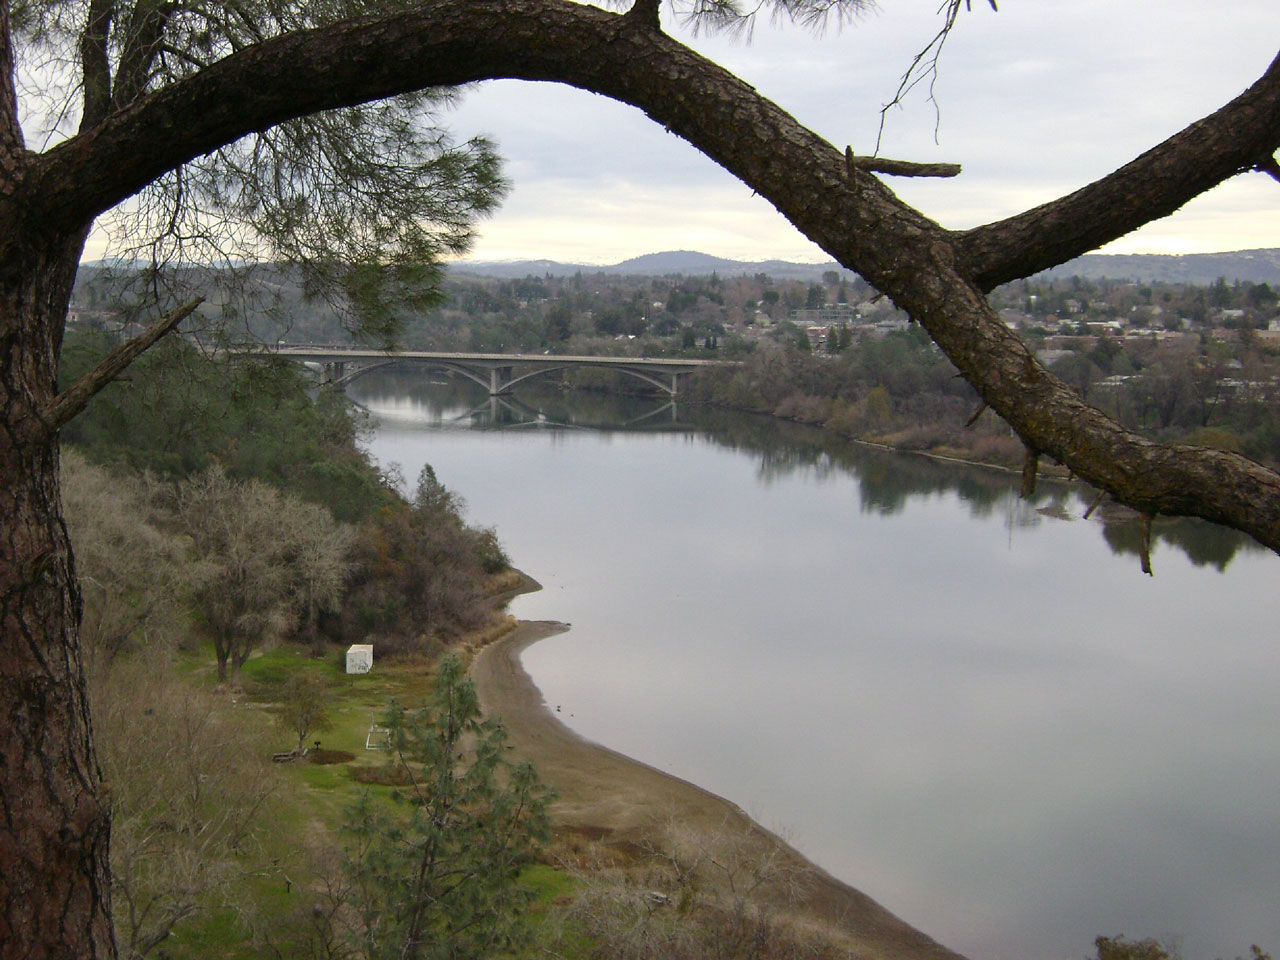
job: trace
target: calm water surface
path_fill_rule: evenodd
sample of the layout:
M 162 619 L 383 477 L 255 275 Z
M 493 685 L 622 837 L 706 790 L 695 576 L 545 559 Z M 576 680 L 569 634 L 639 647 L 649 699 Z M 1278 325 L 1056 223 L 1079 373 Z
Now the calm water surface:
M 349 392 L 379 418 L 370 449 L 412 481 L 425 462 L 468 502 L 470 522 L 496 527 L 514 562 L 545 585 L 513 606 L 519 617 L 572 621 L 572 631 L 531 648 L 523 661 L 550 702 L 578 732 L 727 796 L 828 869 L 942 942 L 976 960 L 1083 958 L 1097 934 L 1159 937 L 1179 944 L 1186 960 L 1237 957 L 1253 943 L 1280 950 L 1280 650 L 1276 645 L 1280 558 L 1215 528 L 1180 521 L 1157 526 L 1153 579 L 1139 573 L 1136 525 L 1082 516 L 1092 495 L 1067 488 L 1042 490 L 1035 503 L 1023 503 L 1005 476 L 828 442 L 816 434 L 752 418 L 530 391 L 513 410 L 455 385 L 423 386 L 421 376 L 388 374 L 356 382 Z

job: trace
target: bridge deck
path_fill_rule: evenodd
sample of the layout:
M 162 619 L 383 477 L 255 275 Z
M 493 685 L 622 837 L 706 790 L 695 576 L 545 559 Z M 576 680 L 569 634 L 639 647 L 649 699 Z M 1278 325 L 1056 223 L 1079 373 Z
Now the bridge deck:
M 270 353 L 280 357 L 323 364 L 329 381 L 341 387 L 360 375 L 389 364 L 413 361 L 449 368 L 473 380 L 487 389 L 491 396 L 507 393 L 520 381 L 566 367 L 592 367 L 612 369 L 644 381 L 674 398 L 679 390 L 679 381 L 697 369 L 715 366 L 736 365 L 733 361 L 703 359 L 556 355 L 548 353 L 526 354 L 367 350 L 312 345 L 308 346 L 280 346 Z M 351 372 L 345 371 L 349 364 L 354 368 Z
M 647 367 L 658 369 L 691 369 L 699 367 L 724 365 L 732 361 L 708 359 L 591 356 L 585 355 L 479 353 L 455 352 L 366 350 L 324 347 L 300 347 L 282 346 L 269 352 L 279 356 L 323 362 L 358 360 L 375 361 L 398 360 L 432 360 L 507 365 L 543 364 L 547 363 L 585 365 Z

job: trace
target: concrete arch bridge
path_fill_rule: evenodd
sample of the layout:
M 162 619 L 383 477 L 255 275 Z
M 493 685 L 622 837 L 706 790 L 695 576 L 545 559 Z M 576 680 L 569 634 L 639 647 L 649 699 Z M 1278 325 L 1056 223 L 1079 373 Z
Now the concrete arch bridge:
M 675 398 L 679 392 L 681 379 L 704 367 L 734 365 L 733 361 L 666 358 L 660 359 L 595 356 L 573 356 L 542 354 L 495 354 L 479 353 L 365 350 L 316 346 L 281 346 L 273 351 L 276 356 L 321 365 L 325 382 L 341 387 L 370 372 L 397 364 L 415 364 L 427 369 L 445 369 L 470 379 L 486 389 L 490 396 L 508 395 L 519 382 L 555 371 L 576 367 L 606 369 L 638 379 Z

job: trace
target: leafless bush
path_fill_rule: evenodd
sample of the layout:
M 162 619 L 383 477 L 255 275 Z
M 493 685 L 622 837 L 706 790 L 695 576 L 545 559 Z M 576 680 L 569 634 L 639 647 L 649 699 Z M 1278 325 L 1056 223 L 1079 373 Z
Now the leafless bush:
M 91 672 L 107 667 L 121 653 L 146 649 L 152 652 L 177 643 L 188 622 L 184 602 L 190 596 L 196 574 L 194 565 L 186 559 L 183 539 L 166 531 L 162 518 L 156 518 L 144 479 L 118 475 L 92 464 L 70 448 L 62 456 L 62 489 L 68 526 L 74 546 L 78 579 L 85 606 L 81 634 Z
M 569 919 L 584 928 L 598 946 L 592 956 L 622 960 L 676 960 L 710 958 L 714 960 L 815 960 L 842 955 L 836 946 L 789 920 L 802 890 L 805 873 L 778 846 L 759 835 L 726 826 L 712 835 L 689 830 L 673 820 L 657 842 L 646 844 L 646 855 L 634 868 L 587 871 L 583 874 L 581 892 L 570 910 Z
M 250 868 L 256 832 L 275 780 L 251 729 L 231 702 L 212 694 L 194 690 L 172 677 L 162 663 L 133 658 L 100 675 L 93 691 L 93 705 L 106 783 L 111 785 L 112 833 L 111 863 L 113 911 L 121 953 L 133 960 L 144 957 L 167 939 L 178 925 L 213 906 L 234 902 Z

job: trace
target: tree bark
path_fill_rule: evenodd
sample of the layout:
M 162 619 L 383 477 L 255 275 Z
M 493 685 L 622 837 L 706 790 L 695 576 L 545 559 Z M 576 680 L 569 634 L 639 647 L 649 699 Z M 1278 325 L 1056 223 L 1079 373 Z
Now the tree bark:
M 38 413 L 56 392 L 56 350 L 84 233 L 0 267 L 0 533 L 0 781 L 0 955 L 27 958 L 115 956 L 109 912 L 108 816 L 93 742 L 78 637 L 79 599 L 58 489 L 58 447 Z
M 215 651 L 217 663 L 217 674 L 219 684 L 225 684 L 228 680 L 228 664 L 231 656 L 230 647 L 230 643 L 215 637 Z

